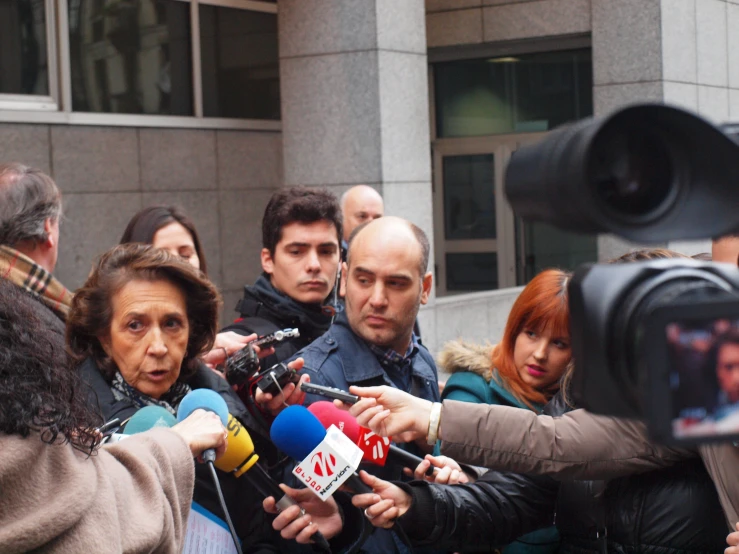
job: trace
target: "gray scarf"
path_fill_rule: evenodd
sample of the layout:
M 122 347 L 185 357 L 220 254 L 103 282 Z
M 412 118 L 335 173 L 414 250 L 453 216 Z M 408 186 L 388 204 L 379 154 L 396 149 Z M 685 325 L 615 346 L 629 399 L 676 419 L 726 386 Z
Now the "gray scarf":
M 140 409 L 146 406 L 160 406 L 176 416 L 178 407 L 183 397 L 191 391 L 190 387 L 184 383 L 178 381 L 159 399 L 155 399 L 138 391 L 125 381 L 120 372 L 115 373 L 111 386 L 114 397 L 117 401 L 127 399 Z

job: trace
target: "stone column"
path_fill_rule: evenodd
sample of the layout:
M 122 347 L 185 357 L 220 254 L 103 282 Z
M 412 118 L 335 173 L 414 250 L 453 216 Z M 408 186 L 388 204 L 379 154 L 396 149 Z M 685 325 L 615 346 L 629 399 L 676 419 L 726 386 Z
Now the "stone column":
M 433 233 L 425 11 L 424 0 L 279 0 L 279 41 L 285 186 L 303 185 L 327 187 L 338 195 L 355 184 L 369 184 L 384 196 L 386 214 L 401 216 L 417 224 L 433 239 Z M 433 318 L 422 316 L 423 335 L 432 337 L 435 333 Z
M 592 0 L 594 87 L 595 115 L 602 115 L 628 103 L 651 101 L 660 101 L 687 108 L 718 124 L 730 119 L 739 120 L 739 0 Z M 634 246 L 612 237 L 600 237 L 599 242 L 599 258 L 605 259 L 622 253 Z M 667 244 L 682 251 L 707 251 L 710 247 L 707 240 L 689 246 L 685 242 Z

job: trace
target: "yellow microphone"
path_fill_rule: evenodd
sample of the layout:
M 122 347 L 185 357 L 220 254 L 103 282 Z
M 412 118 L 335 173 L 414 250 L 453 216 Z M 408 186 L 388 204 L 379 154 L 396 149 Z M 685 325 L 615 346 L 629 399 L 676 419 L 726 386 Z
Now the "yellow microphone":
M 215 466 L 219 469 L 226 472 L 232 473 L 238 478 L 255 465 L 259 458 L 254 451 L 254 443 L 248 432 L 235 417 L 229 414 L 227 426 L 228 436 L 227 448 L 225 453 L 215 461 Z

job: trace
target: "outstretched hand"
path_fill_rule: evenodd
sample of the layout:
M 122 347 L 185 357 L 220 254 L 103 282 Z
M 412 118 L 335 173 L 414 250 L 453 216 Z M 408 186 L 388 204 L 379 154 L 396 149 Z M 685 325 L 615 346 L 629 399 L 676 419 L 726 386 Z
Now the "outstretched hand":
M 364 510 L 364 514 L 372 525 L 376 527 L 388 529 L 392 528 L 396 519 L 406 513 L 411 504 L 411 497 L 400 487 L 371 475 L 362 470 L 359 474 L 363 482 L 373 488 L 373 493 L 360 494 L 352 497 L 353 505 Z
M 283 538 L 305 544 L 312 542 L 312 538 L 315 533 L 320 531 L 326 539 L 330 539 L 339 533 L 343 526 L 341 516 L 335 500 L 329 497 L 325 502 L 308 489 L 293 489 L 282 483 L 280 486 L 285 493 L 298 503 L 280 512 L 273 522 L 272 527 L 279 532 Z M 269 513 L 274 514 L 278 513 L 273 496 L 263 500 L 263 508 Z M 301 513 L 301 508 L 305 511 L 305 515 Z
M 418 465 L 414 472 L 407 468 L 403 468 L 406 475 L 412 475 L 416 479 L 438 484 L 466 484 L 471 482 L 470 478 L 461 467 L 454 459 L 444 456 L 438 456 L 426 455 L 424 460 Z M 431 476 L 427 475 L 426 472 L 430 467 L 439 468 Z
M 429 422 L 432 405 L 430 401 L 414 396 L 394 388 L 386 386 L 374 387 L 359 387 L 351 386 L 350 392 L 361 397 L 360 401 L 353 405 L 349 410 L 352 415 L 356 417 L 359 424 L 370 429 L 381 436 L 387 437 L 391 436 L 398 442 L 408 442 L 425 438 L 428 432 Z

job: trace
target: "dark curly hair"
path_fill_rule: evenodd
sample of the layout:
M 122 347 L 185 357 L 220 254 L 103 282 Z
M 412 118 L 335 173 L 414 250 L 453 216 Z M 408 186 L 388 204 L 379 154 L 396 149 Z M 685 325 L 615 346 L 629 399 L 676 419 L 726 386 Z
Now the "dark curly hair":
M 150 206 L 139 211 L 131 218 L 118 244 L 137 242 L 148 244 L 152 244 L 156 233 L 163 227 L 175 222 L 181 224 L 191 235 L 200 264 L 200 270 L 207 276 L 207 265 L 200 239 L 194 224 L 182 209 L 176 206 Z
M 90 431 L 103 421 L 88 408 L 86 390 L 65 349 L 64 334 L 55 315 L 22 289 L 4 279 L 0 279 L 0 432 L 28 437 L 32 432 L 38 432 L 45 443 L 68 442 L 81 451 L 91 453 L 100 440 Z
M 337 198 L 326 190 L 297 186 L 279 190 L 273 194 L 265 209 L 262 221 L 262 246 L 269 250 L 270 254 L 274 255 L 276 247 L 282 237 L 282 230 L 284 226 L 294 222 L 309 224 L 321 221 L 327 221 L 335 226 L 337 234 L 337 241 L 341 244 L 342 230 L 342 212 Z
M 130 243 L 114 247 L 101 256 L 84 285 L 76 293 L 72 301 L 72 308 L 67 321 L 67 342 L 69 351 L 78 364 L 90 357 L 94 359 L 104 377 L 110 382 L 118 369 L 105 352 L 98 337 L 109 334 L 113 314 L 112 298 L 126 284 L 134 280 L 158 281 L 165 280 L 179 288 L 185 296 L 189 330 L 188 345 L 178 380 L 183 381 L 193 375 L 199 363 L 197 358 L 212 347 L 217 330 L 218 312 L 221 300 L 216 287 L 191 265 L 166 251 L 138 243 Z

